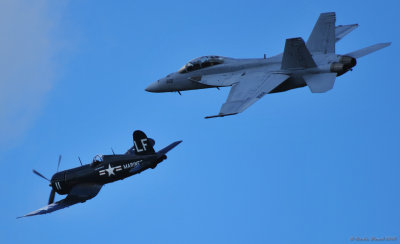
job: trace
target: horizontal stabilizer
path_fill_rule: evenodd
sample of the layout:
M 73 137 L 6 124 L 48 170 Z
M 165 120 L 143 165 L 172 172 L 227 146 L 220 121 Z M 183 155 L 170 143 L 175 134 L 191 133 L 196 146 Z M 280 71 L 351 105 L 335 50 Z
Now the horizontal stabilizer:
M 313 59 L 302 38 L 292 38 L 286 40 L 284 52 L 283 54 L 282 61 L 281 69 L 292 69 L 309 68 L 316 67 L 316 65 Z
M 335 28 L 336 16 L 334 12 L 330 12 L 328 13 L 321 13 L 313 29 L 307 42 L 307 46 L 308 50 L 312 53 L 316 52 L 325 53 L 335 53 Z
M 322 93 L 332 89 L 336 78 L 337 73 L 322 73 L 318 74 L 304 75 L 303 78 L 310 89 L 312 93 Z
M 391 45 L 391 42 L 387 42 L 389 43 L 381 43 L 370 46 L 353 52 L 346 54 L 346 56 L 349 56 L 355 58 L 359 58 L 386 47 Z
M 342 25 L 336 26 L 335 30 L 335 34 L 336 40 L 334 41 L 338 42 L 340 40 L 345 36 L 351 32 L 358 27 L 358 24 L 352 24 L 350 25 Z
M 163 156 L 178 145 L 183 141 L 181 140 L 179 141 L 175 141 L 177 142 L 172 143 L 166 147 L 157 152 L 157 155 L 159 158 Z

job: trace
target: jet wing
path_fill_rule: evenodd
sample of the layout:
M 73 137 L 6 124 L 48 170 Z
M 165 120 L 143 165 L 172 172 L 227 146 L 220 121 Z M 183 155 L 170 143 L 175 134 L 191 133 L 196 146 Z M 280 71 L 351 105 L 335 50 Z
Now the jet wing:
M 66 198 L 56 202 L 48 205 L 44 207 L 29 213 L 23 216 L 17 217 L 19 218 L 32 216 L 45 214 L 49 213 L 68 207 L 80 202 L 77 198 L 71 197 L 70 195 L 66 197 Z
M 222 117 L 236 114 L 242 112 L 265 95 L 271 91 L 290 77 L 283 74 L 279 74 L 260 72 L 254 72 L 243 76 L 239 82 L 234 84 L 231 89 L 227 101 L 222 106 L 219 114 L 214 116 L 208 116 L 204 118 Z

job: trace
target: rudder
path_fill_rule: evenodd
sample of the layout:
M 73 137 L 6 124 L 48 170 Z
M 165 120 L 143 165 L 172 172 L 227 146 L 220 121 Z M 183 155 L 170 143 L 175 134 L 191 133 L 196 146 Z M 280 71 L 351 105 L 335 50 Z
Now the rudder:
M 311 53 L 315 52 L 319 52 L 327 54 L 328 53 L 335 53 L 335 40 L 336 42 L 335 29 L 336 16 L 335 12 L 330 12 L 326 13 L 321 13 L 317 21 L 307 42 L 307 47 Z

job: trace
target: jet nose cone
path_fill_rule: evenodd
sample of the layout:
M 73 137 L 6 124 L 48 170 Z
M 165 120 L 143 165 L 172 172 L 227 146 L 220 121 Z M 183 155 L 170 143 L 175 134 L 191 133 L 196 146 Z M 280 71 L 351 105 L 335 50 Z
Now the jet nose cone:
M 158 81 L 152 83 L 144 89 L 146 90 L 144 91 L 151 92 L 156 92 L 158 91 L 158 87 L 159 87 Z

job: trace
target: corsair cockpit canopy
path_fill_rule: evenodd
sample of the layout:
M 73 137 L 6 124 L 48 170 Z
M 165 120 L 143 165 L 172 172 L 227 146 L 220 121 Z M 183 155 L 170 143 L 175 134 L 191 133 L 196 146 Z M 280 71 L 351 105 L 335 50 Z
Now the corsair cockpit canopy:
M 101 155 L 96 155 L 93 159 L 92 163 L 91 164 L 92 167 L 96 166 L 101 163 L 103 162 L 103 156 Z

